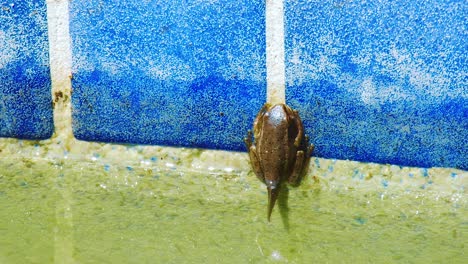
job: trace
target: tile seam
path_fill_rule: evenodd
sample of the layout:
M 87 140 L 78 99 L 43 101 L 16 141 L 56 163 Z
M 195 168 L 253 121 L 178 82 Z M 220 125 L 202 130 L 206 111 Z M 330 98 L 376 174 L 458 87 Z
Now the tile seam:
M 64 143 L 65 152 L 70 150 L 74 138 L 72 133 L 71 108 L 71 45 L 69 31 L 69 4 L 68 0 L 47 0 L 47 15 L 49 46 L 50 69 L 51 81 L 52 85 L 51 90 L 53 103 L 54 133 L 52 137 L 52 142 L 56 147 Z M 73 263 L 73 214 L 71 208 L 71 191 L 64 180 L 67 178 L 56 177 L 56 186 L 63 186 L 58 191 L 61 199 L 57 201 L 55 210 L 57 223 L 54 232 L 54 263 Z M 60 165 L 60 174 L 63 175 L 62 169 Z
M 68 0 L 47 0 L 47 13 L 49 44 L 50 70 L 52 85 L 51 94 L 52 92 L 54 123 L 54 136 L 57 140 L 66 141 L 73 138 L 72 130 L 71 107 L 71 65 L 72 61 L 70 36 L 69 31 L 69 4 Z
M 267 102 L 274 104 L 281 103 L 285 103 L 285 67 L 284 22 L 284 7 L 283 0 L 266 0 L 266 61 L 267 77 Z

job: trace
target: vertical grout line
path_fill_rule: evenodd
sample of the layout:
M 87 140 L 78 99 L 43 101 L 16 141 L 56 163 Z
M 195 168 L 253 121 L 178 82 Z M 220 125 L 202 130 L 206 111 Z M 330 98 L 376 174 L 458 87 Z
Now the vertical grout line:
M 57 140 L 62 142 L 66 141 L 73 140 L 71 116 L 71 44 L 69 32 L 69 0 L 47 0 L 47 14 L 48 24 L 49 46 L 50 68 L 52 84 L 52 94 L 54 109 L 54 121 L 55 131 L 54 136 Z
M 49 47 L 50 69 L 52 84 L 52 91 L 54 123 L 55 131 L 51 143 L 65 152 L 70 151 L 70 146 L 74 140 L 72 132 L 71 111 L 71 45 L 69 31 L 69 0 L 47 0 L 47 12 Z M 55 212 L 56 224 L 54 232 L 54 263 L 73 263 L 73 234 L 72 193 L 68 181 L 67 173 L 61 163 L 59 174 L 55 175 L 56 189 L 59 195 L 56 204 Z
M 266 0 L 266 57 L 267 79 L 267 102 L 274 104 L 281 103 L 285 103 L 285 68 L 284 23 L 284 13 L 283 0 Z
M 64 165 L 58 165 L 59 169 L 59 174 L 53 176 L 56 176 L 56 184 L 58 191 L 58 199 L 56 202 L 55 215 L 56 221 L 54 231 L 54 263 L 74 263 L 73 256 L 73 213 L 71 205 L 72 199 L 72 194 L 69 180 L 69 176 L 63 166 Z

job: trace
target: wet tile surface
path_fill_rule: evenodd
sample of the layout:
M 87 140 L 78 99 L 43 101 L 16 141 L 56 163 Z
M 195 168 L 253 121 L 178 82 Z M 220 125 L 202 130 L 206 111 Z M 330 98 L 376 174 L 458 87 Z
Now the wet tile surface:
M 23 0 L 25 1 L 1 1 L 0 6 L 0 137 L 11 137 L 29 139 L 42 139 L 50 137 L 53 131 L 53 121 L 51 91 L 51 84 L 48 51 L 46 5 L 45 1 Z
M 118 3 L 111 1 L 83 1 L 78 0 L 70 2 L 70 29 L 72 40 L 73 62 L 72 98 L 73 110 L 73 128 L 76 138 L 84 140 L 197 147 L 234 150 L 244 150 L 242 139 L 266 98 L 264 3 L 250 0 L 240 2 L 234 1 L 128 1 Z
M 347 2 L 325 1 L 319 4 L 312 2 L 285 1 L 286 31 L 287 104 L 299 110 L 316 149 L 314 156 L 425 167 L 440 166 L 468 169 L 468 98 L 466 88 L 467 49 L 464 14 L 468 7 L 463 1 L 427 1 L 423 3 L 400 1 L 369 2 Z M 265 99 L 265 4 L 244 0 L 241 4 L 228 1 L 154 1 L 150 2 L 130 1 L 119 3 L 108 1 L 77 1 L 70 2 L 71 29 L 73 60 L 73 125 L 75 137 L 81 140 L 244 150 L 242 139 Z
M 427 167 L 442 166 L 468 169 L 468 126 L 467 55 L 466 12 L 468 8 L 466 1 L 409 1 L 400 0 L 375 2 L 371 1 L 350 2 L 324 1 L 319 2 L 303 1 L 285 1 L 286 31 L 287 102 L 299 111 L 316 148 L 315 155 L 323 157 Z

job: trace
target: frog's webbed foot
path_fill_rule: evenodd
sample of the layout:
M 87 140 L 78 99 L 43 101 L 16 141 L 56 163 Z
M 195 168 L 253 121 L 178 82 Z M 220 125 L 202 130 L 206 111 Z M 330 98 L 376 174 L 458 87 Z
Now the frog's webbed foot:
M 311 142 L 309 145 L 309 136 L 307 135 L 305 135 L 305 142 L 307 150 L 306 149 L 307 154 L 306 155 L 306 159 L 310 159 L 312 153 L 315 147 Z
M 310 144 L 307 149 L 308 155 L 307 153 L 307 157 L 309 160 L 315 147 L 313 144 Z

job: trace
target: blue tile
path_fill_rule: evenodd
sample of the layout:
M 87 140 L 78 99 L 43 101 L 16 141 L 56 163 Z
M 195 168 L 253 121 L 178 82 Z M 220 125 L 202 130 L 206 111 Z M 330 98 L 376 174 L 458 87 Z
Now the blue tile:
M 168 145 L 237 150 L 244 150 L 242 139 L 266 98 L 265 39 L 265 8 L 262 2 L 252 0 L 236 1 L 225 0 L 215 1 L 184 1 L 180 0 L 140 1 L 103 1 L 75 0 L 70 2 L 70 28 L 72 40 L 73 61 L 72 100 L 73 130 L 76 137 L 83 140 Z
M 316 146 L 316 155 L 322 157 L 426 167 L 441 166 L 468 169 L 468 137 L 467 54 L 468 46 L 466 29 L 468 25 L 466 18 L 468 7 L 467 1 L 361 1 L 286 1 L 286 48 L 287 102 L 301 113 L 307 130 Z
M 0 1 L 0 137 L 11 137 L 27 139 L 40 139 L 49 138 L 53 132 L 53 119 L 50 71 L 49 67 L 46 7 L 45 1 L 24 0 L 20 1 Z

